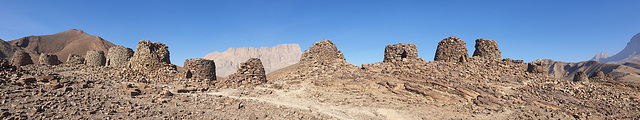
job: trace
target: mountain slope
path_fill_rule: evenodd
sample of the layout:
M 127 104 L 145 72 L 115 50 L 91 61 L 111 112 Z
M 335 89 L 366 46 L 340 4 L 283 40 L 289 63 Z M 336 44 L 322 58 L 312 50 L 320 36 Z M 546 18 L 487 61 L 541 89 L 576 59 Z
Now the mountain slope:
M 602 63 L 595 61 L 586 61 L 575 63 L 568 63 L 559 61 L 555 61 L 546 59 L 540 59 L 533 62 L 540 62 L 544 63 L 546 68 L 548 68 L 548 73 L 553 76 L 557 78 L 566 79 L 571 80 L 578 71 L 584 71 L 588 76 L 598 71 L 601 71 L 612 76 L 614 80 L 620 82 L 633 84 L 640 85 L 640 70 L 635 68 L 623 65 Z
M 283 68 L 296 63 L 300 60 L 302 53 L 298 44 L 284 44 L 271 47 L 267 47 L 255 48 L 251 47 L 247 48 L 246 47 L 238 48 L 230 48 L 224 52 L 213 52 L 208 54 L 203 58 L 214 60 L 216 68 L 216 75 L 219 76 L 225 77 L 230 74 L 235 73 L 241 63 L 251 58 L 259 58 L 263 63 L 266 74 L 267 73 Z
M 34 36 L 30 36 L 10 41 L 8 42 L 16 46 L 21 47 L 24 49 L 34 51 L 40 53 L 45 53 L 54 55 L 58 55 L 59 60 L 65 62 L 69 54 L 75 54 L 82 55 L 86 54 L 86 51 L 93 50 L 101 50 L 107 52 L 108 48 L 116 45 L 99 37 L 90 35 L 80 30 L 74 29 L 51 35 Z
M 593 60 L 596 60 L 603 63 L 607 63 L 622 64 L 626 62 L 635 61 L 640 61 L 640 32 L 632 37 L 630 41 L 624 49 L 618 53 L 610 57 L 601 58 L 599 60 L 595 58 L 601 57 L 601 53 L 595 56 Z

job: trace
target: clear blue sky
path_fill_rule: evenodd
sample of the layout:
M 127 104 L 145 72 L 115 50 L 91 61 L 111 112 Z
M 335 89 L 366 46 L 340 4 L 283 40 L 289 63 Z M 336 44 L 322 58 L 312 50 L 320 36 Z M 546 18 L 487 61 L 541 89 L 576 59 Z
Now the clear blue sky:
M 149 40 L 167 44 L 170 49 L 172 63 L 182 65 L 185 59 L 202 57 L 208 53 L 215 51 L 223 51 L 231 47 L 261 47 L 281 44 L 298 43 L 304 51 L 314 43 L 323 39 L 331 39 L 344 54 L 348 61 L 357 65 L 382 61 L 384 46 L 399 43 L 412 43 L 418 46 L 419 56 L 429 61 L 433 60 L 437 43 L 446 37 L 457 36 L 466 42 L 469 53 L 473 53 L 474 40 L 478 38 L 493 39 L 497 41 L 503 57 L 531 61 L 538 59 L 549 59 L 572 62 L 588 60 L 600 51 L 612 55 L 622 50 L 631 37 L 640 31 L 640 0 L 622 1 L 555 1 L 527 1 L 521 0 L 511 1 L 423 1 L 387 0 L 377 1 L 365 0 L 361 1 L 351 0 L 251 0 L 163 1 L 78 0 L 74 1 L 52 0 L 33 1 L 29 0 L 3 0 L 0 4 L 0 39 L 7 41 L 31 35 L 41 35 L 52 34 L 72 29 L 79 29 L 117 44 L 135 49 L 138 40 Z

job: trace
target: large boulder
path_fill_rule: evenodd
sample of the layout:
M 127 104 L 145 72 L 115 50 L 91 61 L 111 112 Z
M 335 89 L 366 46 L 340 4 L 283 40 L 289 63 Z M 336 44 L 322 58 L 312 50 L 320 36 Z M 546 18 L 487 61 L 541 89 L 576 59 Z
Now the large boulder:
M 191 59 L 186 59 L 183 66 L 185 70 L 185 77 L 188 79 L 192 78 L 197 79 L 201 79 L 205 81 L 215 81 L 216 79 L 215 62 L 212 60 L 205 59 L 201 58 L 195 58 Z
M 475 50 L 473 54 L 473 57 L 477 57 L 493 59 L 501 59 L 501 53 L 495 40 L 486 40 L 482 38 L 478 39 L 476 39 Z
M 30 55 L 27 53 L 23 51 L 15 51 L 10 61 L 10 63 L 14 66 L 22 66 L 30 64 L 33 64 L 33 62 Z
M 442 40 L 442 41 L 438 43 L 438 45 L 434 59 L 435 61 L 454 62 L 466 62 L 468 59 L 468 52 L 466 47 L 466 43 L 459 38 L 455 37 L 456 36 L 452 36 Z
M 390 62 L 409 61 L 418 59 L 418 57 L 417 46 L 413 44 L 404 44 L 398 43 L 400 44 L 391 45 L 387 45 L 385 48 L 384 58 L 383 62 Z
M 127 48 L 122 46 L 118 46 L 120 45 L 109 48 L 109 49 L 106 60 L 106 66 L 117 67 L 129 65 L 129 60 L 133 55 L 134 51 L 130 48 Z
M 106 57 L 105 59 L 104 51 L 98 50 L 89 50 L 91 51 L 87 51 L 85 58 L 85 64 L 88 66 L 104 66 L 106 62 Z
M 41 53 L 41 55 L 39 57 L 39 64 L 44 65 L 56 65 L 60 64 L 60 60 L 59 62 L 57 55 L 51 55 L 43 53 Z

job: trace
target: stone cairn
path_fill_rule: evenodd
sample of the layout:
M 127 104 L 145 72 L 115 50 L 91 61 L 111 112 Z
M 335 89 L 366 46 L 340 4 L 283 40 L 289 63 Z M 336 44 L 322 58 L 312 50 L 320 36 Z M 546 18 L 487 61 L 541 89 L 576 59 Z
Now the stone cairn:
M 532 62 L 528 63 L 527 70 L 527 72 L 534 73 L 540 73 L 544 74 L 547 73 L 547 69 L 545 69 L 545 64 L 541 62 L 537 61 Z
M 384 58 L 383 62 L 392 62 L 392 63 L 404 61 L 408 61 L 417 60 L 418 58 L 417 46 L 413 44 L 403 44 L 399 43 L 401 44 L 389 45 L 388 44 L 385 48 Z
M 134 51 L 130 48 L 127 48 L 122 46 L 118 46 L 120 45 L 109 48 L 109 49 L 106 60 L 106 66 L 115 67 L 119 67 L 129 65 L 129 60 L 133 55 Z
M 501 53 L 495 40 L 486 40 L 482 38 L 478 39 L 476 39 L 475 50 L 473 54 L 473 57 L 477 57 L 476 56 L 484 58 L 497 59 L 501 59 Z
M 57 55 L 50 55 L 43 53 L 41 53 L 39 57 L 39 64 L 44 65 L 56 65 L 60 64 L 60 60 L 59 62 Z
M 305 50 L 300 60 L 300 62 L 305 64 L 314 63 L 320 63 L 320 64 L 336 62 L 346 62 L 346 60 L 342 52 L 338 50 L 334 43 L 333 43 L 329 40 L 323 40 L 313 44 L 309 49 Z
M 70 54 L 67 59 L 65 63 L 68 64 L 84 64 L 85 59 L 82 56 L 74 54 Z
M 442 40 L 442 41 L 438 43 L 438 45 L 434 59 L 435 61 L 454 62 L 466 62 L 468 59 L 468 53 L 465 42 L 454 36 L 452 36 Z
M 185 70 L 185 77 L 188 79 L 193 78 L 198 79 L 202 79 L 206 81 L 214 81 L 218 78 L 216 78 L 215 67 L 215 62 L 212 60 L 205 59 L 201 58 L 195 58 L 191 59 L 186 59 L 183 66 Z
M 171 64 L 169 56 L 169 53 L 168 46 L 164 44 L 157 42 L 151 42 L 147 40 L 143 40 L 138 43 L 136 50 L 132 57 L 131 57 L 129 62 L 133 70 L 146 71 L 154 71 Z
M 105 59 L 104 51 L 98 50 L 90 50 L 92 51 L 87 51 L 85 58 L 85 64 L 88 66 L 104 66 L 106 62 L 106 57 Z
M 575 73 L 573 80 L 575 82 L 589 82 L 589 79 L 585 72 L 581 71 L 579 71 Z
M 30 64 L 33 64 L 33 62 L 30 55 L 27 53 L 23 51 L 15 51 L 10 61 L 11 65 L 16 66 L 22 66 Z
M 260 59 L 256 58 L 252 58 L 241 64 L 240 67 L 237 71 L 238 72 L 230 75 L 229 76 L 225 82 L 226 85 L 229 86 L 235 87 L 243 85 L 246 86 L 252 86 L 260 84 L 267 82 L 264 68 Z

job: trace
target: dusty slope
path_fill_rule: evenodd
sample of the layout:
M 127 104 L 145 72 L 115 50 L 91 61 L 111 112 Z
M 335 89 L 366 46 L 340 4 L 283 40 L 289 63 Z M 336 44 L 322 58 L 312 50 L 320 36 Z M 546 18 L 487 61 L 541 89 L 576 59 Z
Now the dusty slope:
M 225 77 L 233 73 L 235 73 L 241 63 L 251 58 L 258 58 L 262 60 L 266 73 L 270 73 L 271 72 L 285 67 L 294 64 L 298 62 L 300 57 L 302 53 L 298 44 L 283 44 L 278 46 L 255 48 L 251 47 L 247 48 L 246 47 L 238 48 L 231 48 L 221 53 L 216 51 L 208 54 L 203 58 L 214 60 L 216 65 L 216 72 L 218 76 Z
M 545 67 L 549 69 L 548 73 L 553 76 L 557 78 L 571 80 L 577 71 L 584 71 L 588 75 L 590 75 L 597 71 L 602 71 L 606 74 L 612 75 L 613 79 L 619 82 L 623 82 L 624 83 L 640 85 L 640 70 L 635 68 L 623 65 L 615 64 L 610 64 L 602 63 L 595 61 L 586 61 L 575 63 L 569 63 L 544 59 L 540 59 L 533 62 L 541 62 L 545 63 Z
M 50 54 L 57 55 L 60 61 L 65 62 L 69 54 L 85 55 L 86 51 L 93 50 L 101 50 L 106 52 L 110 47 L 115 46 L 114 44 L 99 37 L 90 35 L 80 30 L 73 29 L 51 35 L 34 36 L 30 36 L 10 41 L 8 42 L 16 46 L 21 47 L 24 49 L 34 51 L 40 53 L 45 53 Z

